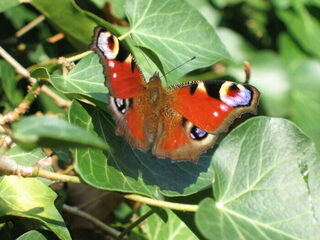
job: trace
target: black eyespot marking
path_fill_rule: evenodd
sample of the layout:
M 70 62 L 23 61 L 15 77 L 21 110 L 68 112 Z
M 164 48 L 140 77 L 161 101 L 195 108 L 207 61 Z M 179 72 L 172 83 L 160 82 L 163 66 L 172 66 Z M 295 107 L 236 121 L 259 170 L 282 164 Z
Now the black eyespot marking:
M 117 57 L 116 55 L 116 60 L 121 61 L 119 62 L 124 62 L 129 55 L 130 54 L 129 52 L 123 44 L 119 41 L 119 51 Z
M 220 95 L 219 92 L 221 88 L 221 87 L 225 81 L 221 80 L 216 80 L 218 81 L 205 81 L 204 84 L 208 95 L 211 97 L 218 99 L 220 99 Z
M 136 67 L 136 64 L 134 60 L 132 60 L 131 63 L 131 70 L 133 73 Z
M 229 90 L 239 90 L 239 87 L 238 89 L 237 84 L 233 83 L 235 84 L 232 84 L 229 88 Z
M 115 45 L 114 40 L 113 36 L 110 35 L 107 39 L 108 47 L 109 49 L 114 50 L 114 43 Z
M 194 125 L 191 129 L 190 133 L 190 137 L 195 140 L 201 140 L 207 137 L 208 135 L 209 134 L 205 131 L 204 131 L 201 129 L 195 126 Z
M 198 85 L 199 84 L 195 83 L 191 85 L 190 86 L 190 95 L 193 95 L 195 92 L 198 86 Z
M 114 102 L 117 109 L 121 114 L 125 114 L 127 112 L 128 106 L 128 101 L 127 103 L 126 99 L 116 98 L 114 98 Z

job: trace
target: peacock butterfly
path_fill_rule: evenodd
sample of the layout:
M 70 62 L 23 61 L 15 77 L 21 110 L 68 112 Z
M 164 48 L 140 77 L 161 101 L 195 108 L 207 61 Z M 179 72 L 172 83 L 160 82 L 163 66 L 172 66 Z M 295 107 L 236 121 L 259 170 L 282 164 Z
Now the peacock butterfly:
M 226 131 L 234 119 L 239 117 L 244 113 L 256 113 L 259 96 L 259 92 L 254 86 L 228 81 L 199 81 L 177 84 L 166 89 L 162 87 L 160 78 L 157 72 L 150 78 L 149 82 L 146 81 L 131 55 L 117 37 L 103 27 L 96 27 L 91 47 L 99 56 L 101 61 L 104 66 L 105 84 L 109 89 L 109 102 L 116 124 L 116 134 L 122 136 L 135 147 L 145 151 L 152 147 L 152 153 L 158 157 L 167 157 L 173 160 L 188 160 L 195 161 L 201 153 L 213 146 L 220 133 Z

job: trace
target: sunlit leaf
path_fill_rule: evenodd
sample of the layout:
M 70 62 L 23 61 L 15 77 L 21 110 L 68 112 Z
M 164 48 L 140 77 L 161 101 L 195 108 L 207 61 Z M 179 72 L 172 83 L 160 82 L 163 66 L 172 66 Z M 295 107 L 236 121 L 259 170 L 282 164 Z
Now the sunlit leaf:
M 64 76 L 59 73 L 54 74 L 51 76 L 52 82 L 55 87 L 62 92 L 66 94 L 76 94 L 81 95 L 92 98 L 103 103 L 107 103 L 107 96 L 108 90 L 105 86 L 104 83 L 103 68 L 99 61 L 98 55 L 94 54 L 90 54 L 90 55 L 80 60 L 78 64 L 65 76 Z
M 57 195 L 46 185 L 36 179 L 28 178 L 20 178 L 15 176 L 0 177 L 0 216 L 9 215 L 37 220 L 51 230 L 61 239 L 71 239 L 70 235 L 64 224 L 64 221 L 55 207 L 54 202 Z
M 127 1 L 125 6 L 126 14 L 130 23 L 130 31 L 132 34 L 134 42 L 154 52 L 159 58 L 162 64 L 165 73 L 173 69 L 195 56 L 196 59 L 179 67 L 166 76 L 169 84 L 178 83 L 181 76 L 195 69 L 209 66 L 219 61 L 229 59 L 229 55 L 220 39 L 216 34 L 212 27 L 201 15 L 201 14 L 186 2 L 178 0 L 165 1 L 147 0 L 136 0 L 132 1 Z M 152 75 L 155 70 L 148 74 Z
M 1 0 L 0 3 L 0 13 L 6 11 L 6 10 L 11 8 L 20 4 L 20 1 L 18 0 Z
M 196 222 L 198 227 L 207 239 L 315 239 L 320 234 L 319 221 L 319 191 L 315 189 L 319 184 L 319 179 L 315 179 L 319 174 L 320 158 L 313 143 L 292 123 L 283 119 L 260 117 L 248 121 L 240 127 L 236 129 L 225 138 L 214 155 L 212 163 L 216 173 L 216 180 L 213 187 L 214 199 L 206 199 L 201 202 L 199 210 L 196 215 Z M 312 178 L 312 182 L 307 180 Z

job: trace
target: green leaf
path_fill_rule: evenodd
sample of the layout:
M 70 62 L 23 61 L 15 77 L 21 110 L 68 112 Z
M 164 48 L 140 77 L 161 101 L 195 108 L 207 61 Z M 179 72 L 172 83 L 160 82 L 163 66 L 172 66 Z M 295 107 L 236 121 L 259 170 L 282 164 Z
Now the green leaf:
M 56 234 L 61 239 L 71 239 L 70 235 L 61 216 L 54 206 L 54 201 L 57 195 L 46 185 L 36 179 L 30 178 L 21 178 L 14 176 L 8 176 L 0 178 L 0 216 L 8 215 L 27 218 L 36 220 L 40 222 Z
M 53 84 L 55 88 L 62 92 L 66 94 L 79 94 L 86 97 L 92 98 L 103 103 L 106 103 L 108 98 L 107 96 L 108 90 L 104 85 L 103 66 L 100 64 L 98 56 L 93 53 L 79 61 L 79 63 L 65 76 L 58 73 L 52 75 L 51 78 Z
M 272 51 L 259 51 L 259 54 L 252 55 L 249 61 L 252 67 L 251 70 L 252 75 L 249 83 L 256 87 L 260 91 L 261 95 L 261 104 L 264 108 L 268 115 L 285 117 L 288 113 L 289 99 L 289 94 L 291 87 L 289 76 L 285 69 L 285 66 L 281 58 L 277 54 Z
M 320 77 L 320 62 L 316 60 L 309 59 L 304 61 L 299 65 L 295 65 L 295 69 L 291 71 L 291 75 L 293 84 L 291 95 L 290 108 L 290 118 L 302 128 L 315 142 L 320 151 L 320 128 L 319 124 L 320 120 Z
M 13 137 L 16 143 L 18 143 L 22 148 L 27 149 L 32 149 L 39 146 L 48 147 L 65 147 L 65 148 L 78 146 L 79 147 L 94 147 L 102 149 L 107 149 L 106 144 L 100 139 L 96 136 L 80 127 L 73 125 L 62 119 L 57 118 L 48 116 L 32 116 L 30 117 L 26 117 L 19 121 L 13 125 Z
M 278 45 L 280 52 L 280 54 L 282 58 L 284 63 L 286 64 L 287 70 L 290 73 L 295 70 L 295 68 L 306 60 L 307 58 L 306 54 L 299 47 L 294 40 L 288 34 L 284 33 L 283 33 L 279 36 L 278 41 Z
M 35 19 L 37 16 L 37 14 L 33 11 L 29 9 L 26 5 L 21 4 L 4 12 L 4 14 L 11 22 L 13 26 L 17 29 L 22 28 L 26 23 L 31 21 Z
M 37 79 L 41 81 L 41 80 L 44 81 L 49 81 L 50 79 L 50 75 L 47 69 L 48 68 L 42 67 L 41 67 L 34 69 L 31 73 L 31 75 L 32 77 Z
M 134 0 L 130 1 L 126 1 L 125 9 L 130 25 L 130 33 L 132 33 L 134 42 L 143 47 L 155 52 L 161 62 L 165 73 L 175 68 L 195 56 L 196 59 L 179 67 L 166 76 L 169 84 L 178 83 L 181 76 L 195 69 L 209 66 L 219 61 L 229 59 L 230 57 L 223 44 L 208 22 L 202 17 L 200 13 L 185 1 L 181 0 L 162 1 L 150 0 Z M 153 75 L 154 71 L 147 74 Z M 161 70 L 162 66 L 158 66 Z
M 66 34 L 67 38 L 77 46 L 82 49 L 86 48 L 91 41 L 92 32 L 93 28 L 97 25 L 95 21 L 87 17 L 87 15 L 77 7 L 74 1 L 56 0 L 53 8 L 52 1 L 35 0 L 31 0 L 30 3 L 39 11 L 44 15 L 59 29 Z
M 19 103 L 19 100 L 21 100 L 21 97 L 16 99 L 15 98 L 17 95 L 15 91 L 16 91 L 16 87 L 15 72 L 13 68 L 10 64 L 5 61 L 0 59 L 0 77 L 1 85 L 3 89 L 6 96 L 11 103 L 11 104 L 15 105 Z
M 216 180 L 213 187 L 215 200 L 211 199 L 206 199 L 201 202 L 199 210 L 196 214 L 196 224 L 205 237 L 209 239 L 316 239 L 320 232 L 318 220 L 319 215 L 319 186 L 319 170 L 320 158 L 313 143 L 293 124 L 287 120 L 274 118 L 258 117 L 248 121 L 233 131 L 224 139 L 213 157 L 212 163 L 216 174 Z
M 231 74 L 237 78 L 244 75 L 243 70 L 240 66 L 245 61 L 249 61 L 251 65 L 251 76 L 250 83 L 260 91 L 261 95 L 260 104 L 268 115 L 275 116 L 281 116 L 283 117 L 288 115 L 288 108 L 290 99 L 289 95 L 291 86 L 289 76 L 285 69 L 285 65 L 279 55 L 274 52 L 269 50 L 259 51 L 253 49 L 243 37 L 235 32 L 228 29 L 220 29 L 219 34 L 224 39 L 226 39 L 225 43 L 228 50 L 233 53 L 233 55 L 238 65 L 229 65 L 229 74 Z
M 7 10 L 8 9 L 9 9 L 20 4 L 20 1 L 18 0 L 1 0 L 0 3 L 0 13 L 1 13 Z
M 16 240 L 45 240 L 51 239 L 53 238 L 49 238 L 45 235 L 48 235 L 39 231 L 34 230 L 30 230 L 32 231 L 29 231 L 18 237 Z
M 95 131 L 108 143 L 109 151 L 105 153 L 99 150 L 93 149 L 76 149 L 75 154 L 77 173 L 89 184 L 95 187 L 115 191 L 138 193 L 159 198 L 161 194 L 168 196 L 172 196 L 189 195 L 209 186 L 212 182 L 213 174 L 212 169 L 208 169 L 210 162 L 210 152 L 203 154 L 198 163 L 186 162 L 173 162 L 168 159 L 160 159 L 156 158 L 149 153 L 145 153 L 133 148 L 121 137 L 115 136 L 114 124 L 108 115 L 97 108 L 88 105 L 84 105 L 74 102 L 70 108 L 69 115 L 69 122 L 79 125 L 91 132 Z
M 46 157 L 46 156 L 42 149 L 40 148 L 33 149 L 32 151 L 25 151 L 17 145 L 13 147 L 7 152 L 7 156 L 18 164 L 24 166 L 33 166 L 37 164 L 40 160 Z M 50 180 L 45 178 L 38 177 L 39 180 L 48 185 L 53 183 L 54 182 Z M 51 171 L 53 170 L 50 166 L 45 168 L 46 170 Z
M 171 210 L 167 209 L 160 209 L 162 215 L 166 213 L 166 219 L 161 218 L 157 213 L 152 214 L 151 216 L 147 218 L 144 224 L 144 231 L 147 235 L 147 239 L 160 240 L 166 239 L 179 240 L 194 240 L 198 239 L 194 234 Z M 149 207 L 143 206 L 143 212 L 146 213 Z
M 320 28 L 320 21 L 310 14 L 305 6 L 300 1 L 295 1 L 293 5 L 294 11 L 290 9 L 283 10 L 279 10 L 277 13 L 284 23 L 289 31 L 295 39 L 308 53 L 320 58 L 320 46 L 319 42 Z

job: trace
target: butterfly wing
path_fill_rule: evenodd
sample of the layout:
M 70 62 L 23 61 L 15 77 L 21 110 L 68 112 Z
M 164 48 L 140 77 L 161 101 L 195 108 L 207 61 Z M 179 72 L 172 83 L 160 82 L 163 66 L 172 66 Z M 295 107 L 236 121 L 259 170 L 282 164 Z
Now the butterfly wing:
M 194 126 L 191 122 L 185 119 L 182 115 L 175 111 L 171 118 L 166 118 L 158 129 L 158 133 L 156 138 L 154 142 L 152 150 L 153 154 L 159 157 L 167 157 L 173 160 L 187 160 L 196 161 L 199 155 L 200 154 L 212 146 L 216 140 L 218 136 L 204 132 L 202 133 L 204 134 L 196 137 L 191 133 L 195 131 Z
M 133 58 L 124 45 L 120 42 L 118 38 L 104 28 L 100 27 L 96 27 L 94 32 L 93 41 L 90 47 L 93 50 L 99 55 L 101 62 L 104 66 L 105 85 L 109 88 L 112 96 L 123 99 L 132 98 L 140 94 L 146 83 L 144 78 L 140 71 L 137 67 Z
M 148 143 L 144 127 L 144 112 L 142 107 L 135 103 L 133 99 L 138 98 L 144 94 L 146 84 L 145 79 L 136 65 L 132 56 L 127 50 L 125 46 L 119 41 L 119 39 L 106 29 L 101 27 L 97 27 L 94 34 L 93 41 L 90 48 L 95 51 L 99 56 L 100 60 L 104 67 L 105 84 L 109 89 L 110 93 L 109 102 L 117 127 L 116 131 L 117 135 L 124 136 L 132 145 L 145 151 L 148 149 Z
M 189 86 L 180 88 L 176 90 L 176 94 L 173 103 L 174 109 L 200 129 L 213 134 L 218 134 L 227 130 L 227 129 L 234 119 L 239 117 L 245 113 L 256 113 L 259 97 L 259 93 L 257 89 L 250 85 L 227 81 L 207 81 L 194 83 Z
M 218 138 L 219 133 L 226 131 L 234 119 L 239 117 L 245 113 L 256 113 L 259 96 L 258 90 L 252 86 L 228 81 L 206 81 L 193 83 L 189 85 L 177 86 L 172 89 L 170 106 L 175 113 L 173 118 L 169 121 L 165 120 L 162 128 L 158 135 L 153 147 L 154 154 L 158 156 L 169 157 L 174 160 L 196 160 L 199 154 L 211 147 Z

